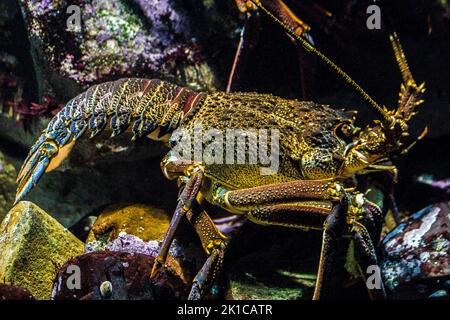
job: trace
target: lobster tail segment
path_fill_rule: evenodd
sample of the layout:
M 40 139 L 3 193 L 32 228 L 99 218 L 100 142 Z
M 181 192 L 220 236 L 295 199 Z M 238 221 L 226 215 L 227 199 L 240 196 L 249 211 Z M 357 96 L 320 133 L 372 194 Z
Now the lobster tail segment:
M 74 144 L 73 137 L 68 130 L 57 130 L 50 134 L 43 132 L 37 142 L 32 148 L 22 167 L 19 172 L 17 179 L 18 186 L 17 190 L 15 203 L 21 200 L 37 183 L 43 174 L 45 172 L 50 171 L 60 165 L 60 164 L 67 156 Z
M 37 183 L 43 174 L 59 166 L 71 150 L 76 140 L 83 136 L 85 132 L 90 131 L 90 138 L 94 137 L 107 128 L 111 133 L 111 138 L 129 130 L 133 135 L 133 140 L 140 137 L 147 137 L 157 140 L 165 140 L 180 124 L 188 113 L 195 109 L 207 94 L 197 92 L 159 80 L 129 78 L 100 84 L 93 86 L 70 101 L 66 105 L 51 121 L 31 149 L 17 177 L 18 188 L 16 195 L 16 202 L 20 201 Z

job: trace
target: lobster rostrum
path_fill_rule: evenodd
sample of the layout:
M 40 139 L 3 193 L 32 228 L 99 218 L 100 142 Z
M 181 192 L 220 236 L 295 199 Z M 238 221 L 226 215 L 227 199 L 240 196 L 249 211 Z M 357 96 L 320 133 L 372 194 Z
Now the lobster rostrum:
M 317 55 L 360 92 L 380 118 L 364 129 L 356 127 L 354 114 L 311 102 L 285 99 L 268 94 L 250 93 L 198 92 L 163 81 L 132 78 L 97 84 L 71 100 L 50 122 L 30 151 L 18 175 L 17 203 L 37 184 L 43 174 L 56 168 L 67 157 L 77 140 L 89 135 L 93 137 L 105 130 L 109 130 L 112 137 L 129 131 L 134 139 L 146 137 L 173 145 L 172 134 L 181 129 L 194 133 L 196 123 L 201 122 L 203 129 L 279 129 L 279 169 L 271 174 L 261 175 L 260 164 L 213 164 L 186 160 L 169 151 L 161 163 L 164 175 L 170 179 L 178 179 L 181 192 L 170 226 L 162 242 L 151 276 L 156 279 L 164 265 L 177 227 L 183 216 L 191 222 L 199 236 L 208 258 L 194 280 L 189 298 L 196 299 L 204 297 L 220 272 L 228 239 L 217 229 L 205 208 L 205 202 L 235 214 L 243 214 L 255 223 L 303 229 L 323 230 L 323 241 L 314 298 L 328 297 L 332 291 L 327 285 L 332 276 L 334 246 L 342 237 L 350 238 L 354 242 L 361 271 L 378 262 L 373 243 L 379 236 L 380 226 L 372 226 L 383 219 L 381 210 L 354 187 L 345 186 L 347 179 L 359 174 L 381 171 L 397 172 L 390 160 L 412 147 L 405 142 L 408 132 L 408 123 L 420 103 L 424 85 L 416 85 L 409 68 L 399 41 L 395 33 L 390 37 L 396 59 L 403 77 L 397 108 L 390 110 L 377 104 L 347 75 L 302 36 L 303 29 L 295 28 L 298 18 L 293 19 L 292 14 L 281 1 L 255 1 L 246 7 L 248 11 L 261 9 L 284 27 L 287 32 L 309 51 Z M 385 294 L 382 288 L 367 288 L 371 298 L 382 298 Z

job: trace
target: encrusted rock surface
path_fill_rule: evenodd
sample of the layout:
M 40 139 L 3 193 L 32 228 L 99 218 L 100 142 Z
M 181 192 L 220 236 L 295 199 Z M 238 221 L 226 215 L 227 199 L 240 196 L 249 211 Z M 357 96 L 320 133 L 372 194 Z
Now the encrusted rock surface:
M 187 288 L 177 276 L 169 272 L 165 272 L 156 283 L 152 283 L 149 276 L 153 265 L 154 257 L 137 253 L 104 251 L 88 253 L 70 260 L 58 272 L 52 294 L 52 298 L 58 300 L 122 300 L 129 299 L 133 300 L 142 299 L 181 299 L 186 298 Z M 71 278 L 74 274 L 74 265 L 79 271 L 80 280 Z
M 50 299 L 51 291 L 56 269 L 70 258 L 83 252 L 84 245 L 59 223 L 36 205 L 30 202 L 22 201 L 12 208 L 0 225 L 0 278 L 6 282 L 25 287 L 31 292 L 36 299 Z
M 413 215 L 388 234 L 383 241 L 381 255 L 382 274 L 387 287 L 394 298 L 425 298 L 435 293 L 435 291 L 449 289 L 444 287 L 445 282 L 450 280 L 450 202 L 445 202 L 427 207 Z
M 15 179 L 16 181 L 16 171 L 13 165 L 7 161 L 2 153 L 0 151 L 0 221 L 1 221 L 14 202 L 16 184 Z
M 117 0 L 103 1 L 82 0 L 75 3 L 63 0 L 38 1 L 34 0 L 20 0 L 21 7 L 27 23 L 31 45 L 34 49 L 34 63 L 45 83 L 58 92 L 68 94 L 76 92 L 79 88 L 116 77 L 133 76 L 144 74 L 151 77 L 174 77 L 175 75 L 185 83 L 197 88 L 213 88 L 214 82 L 209 65 L 204 63 L 200 46 L 196 44 L 190 25 L 190 19 L 182 4 L 172 0 L 126 1 Z M 193 78 L 191 71 L 185 72 L 183 68 L 194 68 L 197 72 Z
M 205 260 L 205 255 L 202 248 L 195 243 L 187 243 L 178 241 L 175 239 L 170 248 L 168 257 L 166 263 L 166 268 L 179 277 L 185 285 L 189 285 L 193 279 L 196 273 L 201 267 Z M 109 242 L 98 240 L 86 243 L 85 253 L 110 251 L 113 252 L 121 252 L 133 254 L 140 254 L 149 256 L 156 258 L 160 244 L 158 240 L 145 241 L 134 235 L 121 232 L 117 238 Z
M 12 285 L 0 284 L 0 301 L 5 300 L 34 300 L 34 298 L 28 290 L 22 287 Z

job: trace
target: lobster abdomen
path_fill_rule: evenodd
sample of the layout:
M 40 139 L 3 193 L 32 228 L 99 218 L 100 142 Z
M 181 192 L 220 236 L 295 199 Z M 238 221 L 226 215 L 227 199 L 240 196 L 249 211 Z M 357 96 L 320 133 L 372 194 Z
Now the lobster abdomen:
M 38 181 L 44 172 L 54 169 L 67 157 L 75 141 L 89 131 L 92 138 L 108 127 L 111 131 L 111 136 L 116 136 L 131 128 L 133 139 L 144 136 L 157 140 L 162 140 L 169 136 L 171 132 L 177 128 L 185 116 L 198 107 L 206 96 L 206 93 L 199 93 L 164 81 L 135 78 L 128 78 L 96 85 L 72 99 L 66 105 L 50 122 L 30 151 L 18 175 L 17 181 L 19 185 L 16 196 L 16 202 L 24 197 Z
M 91 132 L 91 137 L 95 136 L 109 126 L 113 136 L 119 135 L 129 128 L 133 122 L 132 131 L 135 138 L 148 135 L 158 128 L 165 129 L 161 134 L 167 133 L 176 128 L 183 117 L 195 103 L 196 105 L 205 93 L 198 93 L 165 81 L 130 78 L 95 85 L 68 102 L 64 109 L 59 112 L 47 127 L 46 134 L 63 129 L 68 129 L 76 141 L 88 128 Z

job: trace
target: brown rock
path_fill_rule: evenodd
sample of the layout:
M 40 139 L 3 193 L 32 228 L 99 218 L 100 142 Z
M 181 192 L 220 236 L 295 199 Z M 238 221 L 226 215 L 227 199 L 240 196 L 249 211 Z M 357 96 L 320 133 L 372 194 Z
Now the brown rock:
M 150 279 L 150 275 L 154 260 L 152 256 L 136 253 L 104 251 L 88 253 L 68 261 L 59 271 L 54 286 L 53 299 L 60 300 L 133 300 L 186 299 L 189 288 L 173 273 L 166 271 L 159 275 L 153 283 Z M 74 281 L 75 271 L 79 273 L 79 279 Z
M 12 285 L 0 284 L 0 301 L 3 300 L 34 300 L 33 296 L 31 294 L 27 289 L 20 287 Z

